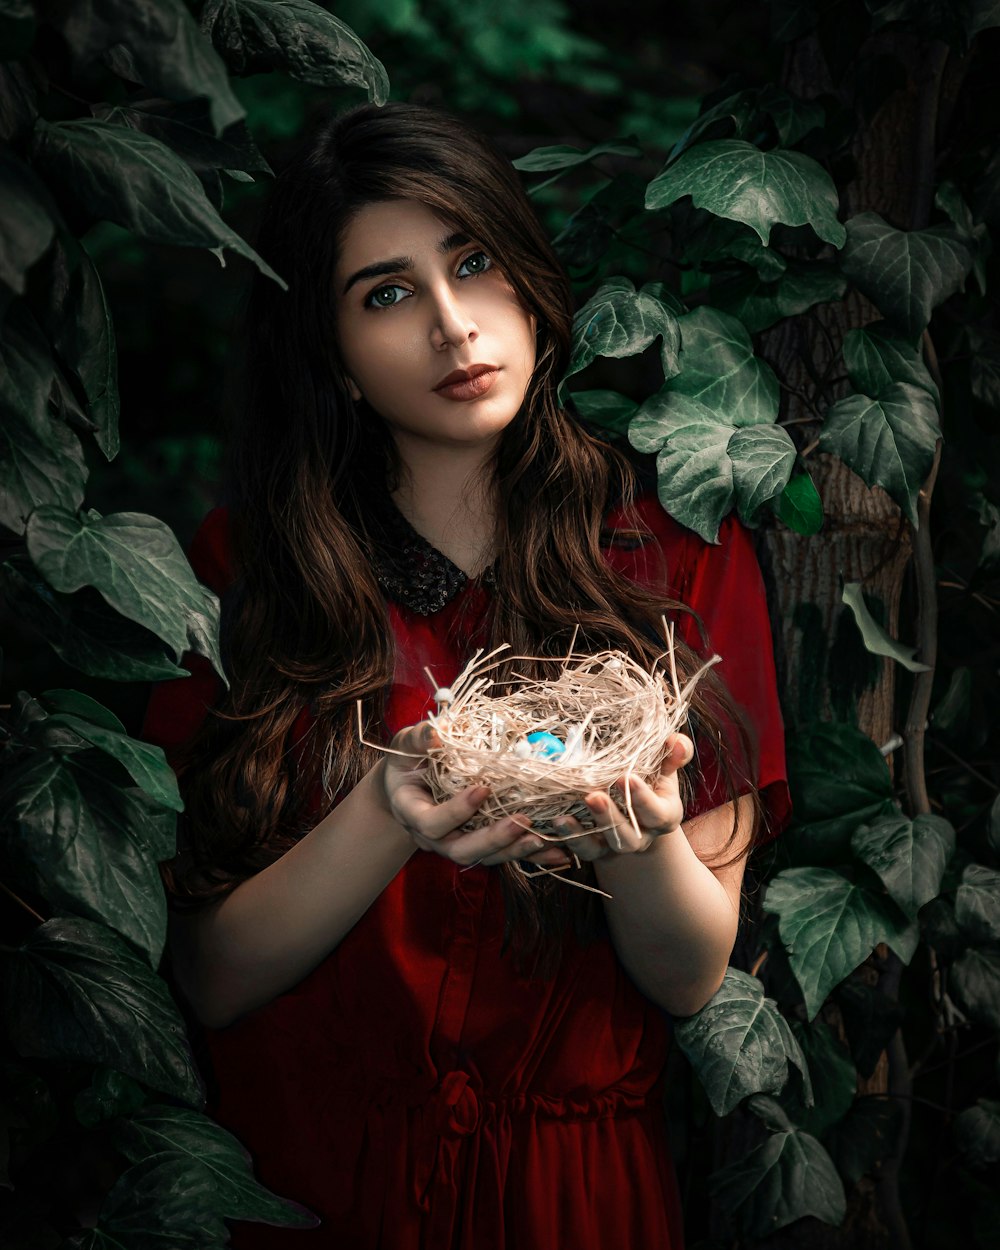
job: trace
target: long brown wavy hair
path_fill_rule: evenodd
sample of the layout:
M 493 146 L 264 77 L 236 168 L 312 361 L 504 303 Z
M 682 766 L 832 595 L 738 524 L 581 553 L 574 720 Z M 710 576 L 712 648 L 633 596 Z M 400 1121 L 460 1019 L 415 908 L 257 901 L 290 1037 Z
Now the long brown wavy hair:
M 223 599 L 222 644 L 230 689 L 186 749 L 179 771 L 185 804 L 180 854 L 161 869 L 173 906 L 186 910 L 213 902 L 279 857 L 373 766 L 378 754 L 358 742 L 354 705 L 361 699 L 367 725 L 379 725 L 393 677 L 394 645 L 385 603 L 373 572 L 367 500 L 397 481 L 400 469 L 389 430 L 370 408 L 351 399 L 338 358 L 333 275 L 344 230 L 366 204 L 397 199 L 418 200 L 481 245 L 501 269 L 537 323 L 536 366 L 519 414 L 504 432 L 490 467 L 498 506 L 491 644 L 510 643 L 513 654 L 549 657 L 563 654 L 577 626 L 579 648 L 620 648 L 648 665 L 663 649 L 661 614 L 677 607 L 617 574 L 602 555 L 607 510 L 634 497 L 636 477 L 627 459 L 588 433 L 557 401 L 557 387 L 568 362 L 573 310 L 569 284 L 510 163 L 486 139 L 446 113 L 410 105 L 363 106 L 316 127 L 276 180 L 259 225 L 257 249 L 290 285 L 287 293 L 260 275 L 254 277 L 243 316 L 242 351 L 230 396 L 227 491 L 235 582 Z M 569 920 L 584 940 L 602 924 L 593 895 L 502 867 L 508 938 L 520 958 L 551 971 Z M 701 753 L 728 739 L 717 760 L 731 799 L 752 775 L 753 744 L 723 685 L 708 676 L 694 698 L 693 717 Z M 291 729 L 305 706 L 313 713 L 312 728 L 297 753 L 289 750 Z M 676 645 L 682 674 L 699 663 L 689 648 Z

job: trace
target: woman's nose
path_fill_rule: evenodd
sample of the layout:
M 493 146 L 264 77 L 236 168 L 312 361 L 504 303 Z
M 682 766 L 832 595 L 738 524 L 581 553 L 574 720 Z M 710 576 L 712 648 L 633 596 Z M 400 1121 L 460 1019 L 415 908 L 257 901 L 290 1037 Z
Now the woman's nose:
M 459 346 L 478 337 L 478 328 L 470 312 L 455 292 L 448 287 L 437 293 L 434 304 L 434 314 L 431 335 L 432 344 L 436 350 Z

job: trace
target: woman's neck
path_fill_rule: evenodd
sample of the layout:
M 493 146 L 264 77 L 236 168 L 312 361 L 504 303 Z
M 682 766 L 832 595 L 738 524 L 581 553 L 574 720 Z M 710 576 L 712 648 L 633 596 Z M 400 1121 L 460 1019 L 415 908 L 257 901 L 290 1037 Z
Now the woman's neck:
M 495 504 L 483 482 L 483 449 L 430 449 L 428 455 L 414 454 L 407 447 L 405 457 L 405 472 L 399 488 L 392 492 L 393 501 L 416 531 L 470 578 L 481 574 L 494 559 Z

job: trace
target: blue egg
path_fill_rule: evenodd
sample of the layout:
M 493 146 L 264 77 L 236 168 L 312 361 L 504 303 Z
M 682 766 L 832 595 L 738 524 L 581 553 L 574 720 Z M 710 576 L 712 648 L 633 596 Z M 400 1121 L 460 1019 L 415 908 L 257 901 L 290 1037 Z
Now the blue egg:
M 557 737 L 545 731 L 539 731 L 527 735 L 527 741 L 531 746 L 534 754 L 543 758 L 554 758 L 564 753 L 565 743 Z

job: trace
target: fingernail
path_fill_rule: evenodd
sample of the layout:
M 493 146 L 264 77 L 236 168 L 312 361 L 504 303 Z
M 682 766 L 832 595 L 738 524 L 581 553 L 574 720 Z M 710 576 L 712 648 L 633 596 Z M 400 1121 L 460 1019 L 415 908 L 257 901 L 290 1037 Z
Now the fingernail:
M 474 804 L 479 805 L 488 797 L 491 792 L 489 787 L 485 786 L 475 786 L 466 792 L 466 797 Z
M 545 844 L 540 838 L 531 838 L 524 841 L 523 846 L 525 853 L 531 854 L 540 851 L 544 848 Z

